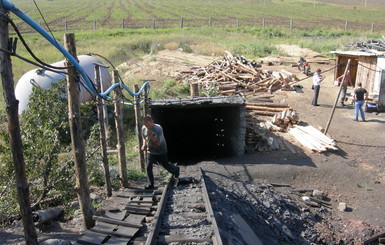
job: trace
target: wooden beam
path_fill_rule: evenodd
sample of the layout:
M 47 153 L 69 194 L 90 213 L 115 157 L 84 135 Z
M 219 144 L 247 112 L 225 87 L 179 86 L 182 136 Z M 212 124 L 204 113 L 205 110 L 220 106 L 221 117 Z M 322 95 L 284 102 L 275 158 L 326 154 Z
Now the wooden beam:
M 12 69 L 12 65 L 10 55 L 3 51 L 0 51 L 0 70 L 7 117 L 9 138 L 12 152 L 13 161 L 15 172 L 18 200 L 21 217 L 23 221 L 24 232 L 25 240 L 27 245 L 36 245 L 38 244 L 36 231 L 34 225 L 29 194 L 29 189 L 25 170 L 25 166 L 19 120 L 18 109 L 18 105 L 19 101 L 16 99 L 14 89 L 14 83 Z M 7 16 L 8 14 L 4 10 L 0 8 L 0 49 L 9 50 L 9 32 Z
M 91 203 L 85 157 L 85 147 L 81 122 L 79 92 L 79 78 L 75 68 L 67 58 L 65 63 L 68 68 L 67 71 L 68 75 L 66 75 L 68 92 L 68 103 L 71 139 L 71 146 L 74 157 L 76 181 L 76 189 L 81 210 L 82 210 L 84 224 L 87 229 L 93 227 L 95 223 L 92 219 L 94 209 Z M 64 37 L 65 47 L 72 56 L 76 59 L 77 57 L 76 53 L 75 38 L 74 34 L 65 34 Z

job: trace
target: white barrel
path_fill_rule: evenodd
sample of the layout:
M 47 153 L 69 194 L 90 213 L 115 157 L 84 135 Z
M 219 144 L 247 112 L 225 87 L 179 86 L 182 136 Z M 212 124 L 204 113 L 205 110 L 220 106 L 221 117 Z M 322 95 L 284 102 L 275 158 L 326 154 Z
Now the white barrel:
M 15 95 L 17 100 L 19 100 L 19 114 L 28 109 L 29 96 L 32 92 L 32 89 L 35 84 L 45 89 L 49 89 L 52 83 L 56 83 L 61 79 L 66 79 L 64 74 L 57 73 L 39 68 L 27 72 L 20 78 L 16 86 L 15 91 Z M 103 65 L 103 63 L 95 57 L 87 55 L 79 55 L 78 57 L 80 66 L 84 69 L 85 73 L 90 77 L 91 81 L 94 81 L 95 77 L 94 70 L 94 63 Z M 111 86 L 111 77 L 109 73 L 108 69 L 101 67 L 101 79 L 103 86 L 103 92 Z M 91 94 L 82 86 L 80 86 L 80 102 L 84 102 L 92 99 Z M 51 64 L 52 66 L 63 67 L 65 61 L 63 60 L 58 62 Z

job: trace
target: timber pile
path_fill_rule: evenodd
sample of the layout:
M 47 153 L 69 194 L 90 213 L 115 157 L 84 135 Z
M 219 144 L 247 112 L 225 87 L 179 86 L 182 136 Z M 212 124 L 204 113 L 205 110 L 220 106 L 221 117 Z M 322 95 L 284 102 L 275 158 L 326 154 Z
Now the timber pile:
M 328 150 L 337 150 L 334 140 L 323 134 L 323 133 L 311 126 L 302 126 L 296 125 L 294 126 L 288 130 L 289 133 L 295 137 L 298 142 L 299 142 L 309 150 L 313 152 L 325 152 Z
M 216 60 L 206 67 L 194 67 L 188 71 L 181 72 L 179 79 L 180 79 L 189 84 L 198 84 L 199 87 L 205 91 L 211 91 L 211 96 L 214 89 L 218 95 L 228 95 L 240 93 L 246 96 L 252 96 L 259 92 L 272 92 L 279 89 L 284 90 L 293 90 L 290 85 L 290 82 L 298 81 L 298 78 L 292 73 L 282 69 L 280 72 L 263 70 L 258 69 L 258 66 L 255 61 L 251 61 L 241 56 L 233 56 L 230 52 L 226 51 L 222 60 Z
M 273 117 L 271 121 L 272 122 L 268 121 L 265 123 L 269 123 L 270 128 L 268 128 L 272 131 L 276 131 L 285 132 L 294 125 L 298 124 L 299 119 L 298 115 L 295 110 L 290 109 L 289 110 L 285 110 L 280 113 L 276 113 Z

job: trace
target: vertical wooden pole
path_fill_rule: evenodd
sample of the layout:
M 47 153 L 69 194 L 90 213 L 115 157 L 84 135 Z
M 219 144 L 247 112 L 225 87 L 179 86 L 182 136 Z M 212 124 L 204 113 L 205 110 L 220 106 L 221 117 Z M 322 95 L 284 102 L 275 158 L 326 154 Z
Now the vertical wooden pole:
M 148 88 L 147 85 L 144 89 L 144 97 L 143 110 L 143 114 L 144 116 L 148 115 L 148 96 L 149 90 L 148 92 Z M 146 82 L 148 81 L 143 81 Z
M 184 26 L 184 19 L 185 18 L 181 17 L 180 22 L 180 28 L 183 28 Z
M 209 21 L 208 24 L 209 22 L 208 26 L 211 27 L 212 25 L 212 21 L 211 17 L 209 17 Z
M 372 23 L 371 26 L 371 33 L 375 32 L 374 31 L 374 23 Z
M 90 198 L 89 187 L 87 173 L 85 155 L 85 145 L 82 137 L 83 133 L 81 124 L 79 94 L 79 78 L 76 70 L 68 60 L 66 60 L 66 66 L 72 66 L 66 70 L 68 74 L 67 76 L 68 102 L 69 116 L 71 140 L 71 146 L 74 157 L 76 181 L 76 190 L 80 206 L 83 216 L 84 225 L 88 230 L 96 224 L 92 218 L 94 211 L 94 209 L 91 203 Z M 75 38 L 73 33 L 69 34 L 65 34 L 64 37 L 65 47 L 72 56 L 76 58 L 76 53 Z
M 96 20 L 94 20 L 93 23 L 93 29 L 95 32 L 96 28 Z
M 7 53 L 0 51 L 0 69 L 3 92 L 6 108 L 9 138 L 12 150 L 12 154 L 15 173 L 19 207 L 23 223 L 25 240 L 27 245 L 38 245 L 37 236 L 32 216 L 31 204 L 29 196 L 29 188 L 26 176 L 22 142 L 21 137 L 18 113 L 18 105 L 19 101 L 16 99 L 14 91 L 14 83 L 12 69 L 12 65 L 10 57 Z M 3 16 L 6 16 L 6 12 L 0 8 L 0 48 L 8 50 L 9 33 L 8 22 Z
M 153 19 L 152 24 L 152 29 L 156 29 L 156 23 L 155 19 Z
M 348 29 L 348 21 L 345 22 L 345 26 L 344 30 L 347 31 Z
M 65 29 L 64 27 L 66 33 L 68 30 L 67 20 L 65 20 Z
M 134 104 L 135 116 L 136 126 L 137 136 L 139 148 L 140 149 L 143 143 L 142 135 L 142 131 L 141 129 L 142 127 L 141 122 L 140 103 L 140 98 L 139 96 L 135 96 L 134 99 Z M 139 154 L 140 160 L 141 169 L 144 173 L 145 169 L 145 161 L 144 152 L 141 150 L 139 150 Z M 138 93 L 139 90 L 138 85 L 134 85 L 134 89 L 135 93 Z
M 236 22 L 236 28 L 239 28 L 239 19 L 237 17 Z
M 124 18 L 122 18 L 122 28 L 124 31 L 125 27 Z
M 263 18 L 262 21 L 262 28 L 265 28 L 265 18 Z
M 346 67 L 342 80 L 340 84 L 339 92 L 338 93 L 332 110 L 331 115 L 328 122 L 327 123 L 324 134 L 326 135 L 328 131 L 330 125 L 335 111 L 336 106 L 338 102 L 339 97 L 342 89 L 343 84 L 345 81 L 346 74 L 347 72 L 350 68 L 351 59 L 349 59 L 347 64 Z
M 98 102 L 98 106 L 97 108 L 99 125 L 100 135 L 100 143 L 102 151 L 102 159 L 104 170 L 105 183 L 108 197 L 112 196 L 112 191 L 110 175 L 108 159 L 107 153 L 106 132 L 105 128 L 104 115 L 103 104 L 103 100 L 99 95 L 97 98 Z M 97 91 L 101 91 L 100 66 L 97 64 L 95 64 L 95 80 Z
M 115 103 L 114 101 L 115 115 L 115 121 L 117 138 L 117 142 L 118 158 L 120 170 L 121 179 L 121 183 L 124 188 L 128 188 L 129 187 L 128 182 L 127 172 L 126 159 L 123 124 L 122 111 L 122 94 L 121 87 L 118 87 L 118 88 L 114 90 L 114 95 Z M 119 82 L 118 75 L 118 71 L 114 69 L 113 73 L 113 77 L 114 83 L 115 83 Z
M 195 97 L 199 96 L 199 91 L 198 84 L 196 83 L 191 83 L 190 86 L 190 95 L 191 97 Z
M 290 30 L 291 31 L 293 27 L 293 20 L 294 19 L 290 18 L 290 28 L 289 26 Z

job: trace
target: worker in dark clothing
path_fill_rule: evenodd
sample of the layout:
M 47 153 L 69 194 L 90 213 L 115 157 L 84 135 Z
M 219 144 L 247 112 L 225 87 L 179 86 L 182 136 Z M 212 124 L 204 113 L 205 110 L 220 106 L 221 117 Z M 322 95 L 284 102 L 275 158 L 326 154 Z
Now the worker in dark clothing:
M 366 100 L 368 96 L 368 93 L 366 89 L 362 88 L 362 83 L 358 83 L 357 86 L 359 87 L 354 90 L 355 112 L 354 110 L 354 113 L 355 117 L 354 121 L 358 121 L 358 117 L 359 111 L 363 121 L 366 121 L 365 118 L 364 112 L 362 107 Z
M 347 87 L 349 86 L 353 86 L 352 83 L 349 69 L 346 73 L 345 78 L 345 79 L 341 85 L 341 83 L 344 76 L 345 75 L 342 75 L 336 79 L 338 81 L 338 85 L 342 86 L 341 87 L 341 98 L 340 102 L 341 106 L 345 106 L 345 103 L 347 91 Z
M 164 136 L 162 127 L 158 124 L 155 124 L 151 116 L 145 116 L 144 121 L 144 125 L 142 128 L 143 144 L 141 150 L 148 152 L 147 163 L 147 174 L 149 185 L 145 187 L 146 191 L 154 188 L 153 164 L 159 163 L 160 164 L 177 179 L 179 178 L 179 167 L 168 162 L 167 149 L 167 144 Z

